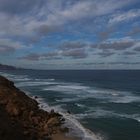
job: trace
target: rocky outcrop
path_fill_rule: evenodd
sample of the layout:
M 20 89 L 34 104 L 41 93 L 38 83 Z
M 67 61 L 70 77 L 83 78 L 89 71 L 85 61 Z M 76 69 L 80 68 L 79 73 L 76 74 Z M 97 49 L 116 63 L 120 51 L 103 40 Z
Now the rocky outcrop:
M 1 76 L 0 77 L 0 125 L 1 123 L 0 130 L 0 139 L 3 140 L 14 140 L 18 139 L 22 140 L 42 140 L 46 139 L 54 134 L 64 131 L 68 131 L 68 129 L 62 127 L 62 123 L 64 123 L 64 119 L 63 118 L 60 114 L 56 113 L 52 110 L 51 112 L 47 112 L 39 108 L 36 100 L 32 99 L 26 95 L 26 94 L 15 87 L 13 82 Z

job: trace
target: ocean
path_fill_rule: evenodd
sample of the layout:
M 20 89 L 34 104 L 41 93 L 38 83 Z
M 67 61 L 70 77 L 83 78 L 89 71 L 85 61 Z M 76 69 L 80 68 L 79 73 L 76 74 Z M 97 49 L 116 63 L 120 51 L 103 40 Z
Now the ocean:
M 39 101 L 40 107 L 46 110 L 54 109 L 56 111 L 62 114 L 66 119 L 66 125 L 69 125 L 72 135 L 83 138 L 81 140 L 140 140 L 140 70 L 12 70 L 8 71 L 0 71 L 0 75 L 5 76 L 14 82 L 16 86 L 24 91 L 32 97 L 38 96 L 37 100 Z

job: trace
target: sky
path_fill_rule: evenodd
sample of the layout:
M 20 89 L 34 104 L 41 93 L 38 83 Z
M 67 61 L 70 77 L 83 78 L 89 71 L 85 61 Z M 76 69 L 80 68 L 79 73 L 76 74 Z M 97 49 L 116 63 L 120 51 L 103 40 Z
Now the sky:
M 0 0 L 0 63 L 4 64 L 13 65 L 17 67 L 40 69 L 140 69 L 140 0 Z

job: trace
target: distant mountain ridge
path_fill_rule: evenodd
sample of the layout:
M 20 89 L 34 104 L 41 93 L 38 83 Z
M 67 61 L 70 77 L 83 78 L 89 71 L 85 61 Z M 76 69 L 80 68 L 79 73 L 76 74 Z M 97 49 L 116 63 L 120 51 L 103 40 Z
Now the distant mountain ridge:
M 8 65 L 0 64 L 0 70 L 9 70 L 22 69 L 20 68 L 16 68 L 18 67 Z

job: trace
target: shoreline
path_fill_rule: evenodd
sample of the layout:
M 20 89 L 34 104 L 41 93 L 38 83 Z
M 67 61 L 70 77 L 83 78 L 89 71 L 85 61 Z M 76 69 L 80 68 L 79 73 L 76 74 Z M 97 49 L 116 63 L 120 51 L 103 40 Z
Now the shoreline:
M 4 126 L 0 128 L 0 137 L 4 140 L 13 140 L 17 139 L 32 140 L 30 139 L 39 140 L 43 140 L 47 139 L 56 140 L 79 140 L 73 136 L 66 136 L 67 132 L 68 133 L 69 129 L 68 127 L 63 125 L 64 123 L 65 125 L 65 118 L 60 114 L 52 110 L 48 112 L 42 109 L 40 109 L 39 104 L 35 99 L 33 99 L 16 87 L 15 87 L 13 82 L 9 80 L 2 76 L 0 76 L 0 108 L 1 112 L 0 115 L 5 117 L 0 117 L 0 123 L 4 122 L 5 120 Z

